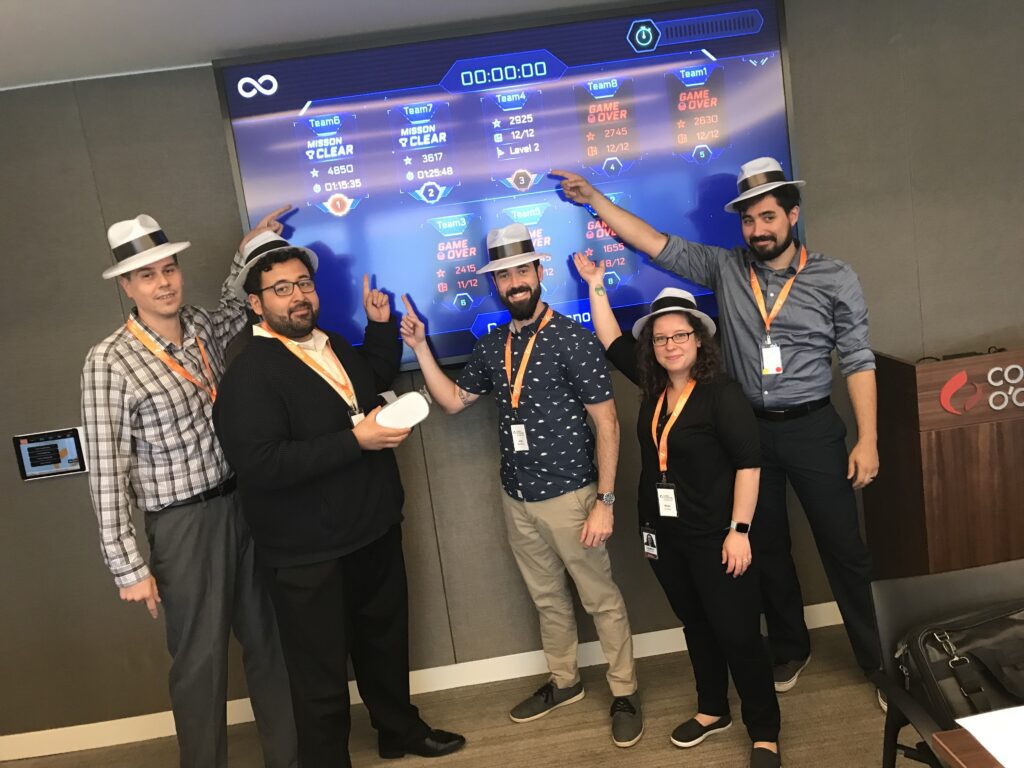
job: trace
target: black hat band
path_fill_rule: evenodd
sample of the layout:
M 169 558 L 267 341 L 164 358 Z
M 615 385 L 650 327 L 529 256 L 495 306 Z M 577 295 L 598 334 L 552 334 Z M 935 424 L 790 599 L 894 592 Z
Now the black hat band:
M 162 230 L 155 230 L 154 232 L 147 234 L 111 249 L 116 261 L 120 262 L 160 245 L 167 243 L 168 239 Z
M 276 239 L 268 242 L 255 248 L 246 258 L 245 263 L 247 265 L 253 263 L 263 255 L 271 251 L 283 248 L 292 247 L 288 242 L 282 239 Z
M 656 300 L 651 305 L 651 314 L 672 309 L 685 310 L 696 310 L 697 306 L 695 302 L 681 297 L 667 296 Z
M 495 261 L 505 258 L 530 253 L 536 253 L 531 240 L 525 240 L 492 247 L 488 249 L 490 260 Z
M 770 183 L 779 182 L 788 183 L 784 173 L 780 171 L 772 171 L 753 175 L 740 180 L 737 185 L 739 193 L 744 193 L 754 188 Z

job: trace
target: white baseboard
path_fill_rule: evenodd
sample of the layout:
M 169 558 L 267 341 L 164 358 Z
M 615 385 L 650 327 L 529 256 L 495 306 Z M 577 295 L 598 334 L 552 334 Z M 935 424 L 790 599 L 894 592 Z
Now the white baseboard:
M 175 735 L 173 715 L 169 711 L 153 714 L 27 733 L 0 736 L 0 760 L 13 760 L 114 746 Z M 547 671 L 544 655 L 540 650 L 414 671 L 410 675 L 410 687 L 413 694 L 424 693 L 536 675 Z M 640 658 L 686 650 L 682 628 L 677 628 L 634 635 L 634 656 Z M 805 606 L 805 619 L 809 629 L 842 624 L 841 617 L 835 602 Z M 227 702 L 227 723 L 232 725 L 254 721 L 253 712 L 248 698 Z M 605 664 L 599 642 L 580 643 L 578 654 L 581 667 Z M 353 681 L 349 686 L 353 704 L 362 701 Z

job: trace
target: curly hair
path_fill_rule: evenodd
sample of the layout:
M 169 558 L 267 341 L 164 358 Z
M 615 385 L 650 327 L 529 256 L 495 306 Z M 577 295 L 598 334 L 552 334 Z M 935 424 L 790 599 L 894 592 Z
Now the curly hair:
M 657 360 L 654 353 L 653 336 L 653 318 L 644 325 L 637 340 L 636 352 L 640 385 L 641 400 L 656 401 L 668 384 L 668 374 Z M 723 370 L 721 353 L 715 338 L 708 333 L 703 323 L 691 314 L 680 310 L 677 314 L 684 316 L 691 325 L 700 344 L 698 348 L 696 361 L 691 371 L 692 377 L 698 382 L 707 382 L 717 375 Z

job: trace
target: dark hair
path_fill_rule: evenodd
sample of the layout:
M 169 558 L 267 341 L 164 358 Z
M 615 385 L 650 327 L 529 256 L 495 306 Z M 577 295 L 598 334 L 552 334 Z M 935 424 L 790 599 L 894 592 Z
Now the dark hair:
M 637 340 L 636 352 L 640 384 L 641 400 L 656 401 L 668 384 L 668 374 L 657 360 L 654 353 L 653 336 L 654 318 L 650 318 L 643 328 Z M 663 314 L 680 314 L 688 320 L 696 333 L 696 339 L 700 342 L 695 363 L 691 372 L 692 377 L 699 383 L 709 381 L 722 371 L 722 363 L 721 354 L 716 340 L 710 335 L 702 322 L 690 313 L 683 311 Z
M 789 215 L 793 208 L 800 205 L 801 199 L 799 188 L 792 184 L 786 184 L 775 188 L 762 194 L 742 201 L 735 204 L 736 211 L 741 215 L 745 213 L 747 209 L 756 203 L 769 196 L 773 196 L 781 208 Z
M 245 293 L 260 295 L 262 273 L 269 271 L 274 265 L 295 259 L 299 259 L 306 267 L 312 277 L 314 272 L 310 259 L 305 250 L 295 247 L 288 247 L 272 251 L 265 256 L 261 257 L 258 264 L 251 269 L 246 276 L 243 286 Z

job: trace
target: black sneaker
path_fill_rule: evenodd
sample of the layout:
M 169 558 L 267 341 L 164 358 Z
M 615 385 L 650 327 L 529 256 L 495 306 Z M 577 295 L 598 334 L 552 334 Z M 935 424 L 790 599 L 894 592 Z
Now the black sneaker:
M 671 735 L 671 742 L 676 746 L 682 748 L 690 748 L 699 744 L 712 734 L 728 729 L 731 725 L 731 715 L 724 715 L 712 724 L 705 726 L 694 718 L 683 723 L 674 730 Z
M 637 692 L 629 696 L 615 697 L 610 708 L 610 713 L 612 720 L 612 740 L 616 746 L 624 748 L 632 746 L 640 740 L 644 730 L 644 725 L 639 693 Z
M 800 674 L 810 661 L 810 655 L 805 659 L 788 661 L 773 667 L 774 688 L 776 692 L 786 692 L 795 687 Z
M 888 709 L 887 696 L 880 688 L 876 688 L 877 701 L 880 708 L 883 713 L 887 713 Z
M 517 723 L 528 722 L 539 718 L 558 708 L 578 701 L 584 698 L 585 692 L 581 680 L 573 686 L 563 689 L 556 687 L 553 681 L 549 681 L 539 688 L 536 692 L 513 708 L 510 713 L 510 718 Z
M 750 768 L 781 768 L 781 751 L 775 752 L 763 747 L 752 748 L 750 759 Z

